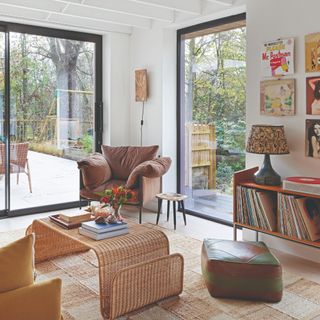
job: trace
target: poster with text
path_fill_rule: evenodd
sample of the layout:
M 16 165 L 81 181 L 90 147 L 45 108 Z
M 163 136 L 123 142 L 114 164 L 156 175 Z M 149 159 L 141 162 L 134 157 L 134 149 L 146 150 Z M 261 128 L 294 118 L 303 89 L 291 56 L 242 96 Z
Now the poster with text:
M 261 81 L 260 86 L 260 114 L 264 115 L 273 116 L 293 116 L 295 113 L 295 79 L 283 79 L 281 80 L 269 80 Z
M 275 77 L 285 75 L 294 74 L 294 38 L 288 38 L 286 39 L 281 39 L 264 43 L 262 51 L 261 57 L 262 77 Z
M 305 36 L 305 71 L 308 72 L 319 72 L 320 70 L 320 33 L 313 33 L 315 34 L 310 34 Z

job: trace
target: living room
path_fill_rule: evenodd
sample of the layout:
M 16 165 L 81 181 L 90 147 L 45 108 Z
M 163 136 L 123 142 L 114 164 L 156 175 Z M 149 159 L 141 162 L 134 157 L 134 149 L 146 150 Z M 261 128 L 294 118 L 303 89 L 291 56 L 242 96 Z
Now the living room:
M 162 177 L 162 192 L 182 192 L 177 178 L 180 174 L 180 164 L 183 159 L 178 149 L 181 130 L 178 135 L 177 88 L 177 31 L 200 24 L 245 13 L 246 47 L 246 139 L 253 124 L 284 125 L 289 154 L 272 156 L 271 161 L 274 169 L 283 178 L 295 176 L 319 177 L 318 159 L 306 156 L 305 123 L 307 119 L 317 120 L 316 116 L 306 114 L 306 77 L 318 76 L 305 71 L 305 36 L 320 32 L 317 22 L 317 10 L 320 6 L 316 0 L 309 0 L 307 5 L 301 1 L 275 0 L 264 1 L 246 0 L 167 1 L 163 0 L 143 1 L 126 0 L 123 6 L 115 1 L 101 2 L 91 0 L 79 1 L 46 1 L 42 4 L 38 1 L 28 4 L 29 12 L 22 1 L 0 1 L 1 21 L 59 29 L 91 34 L 102 35 L 102 79 L 103 125 L 102 144 L 112 146 L 141 146 L 141 119 L 143 107 L 142 146 L 159 145 L 158 156 L 169 156 L 172 161 L 170 168 Z M 177 211 L 177 230 L 173 231 L 172 209 L 168 223 L 162 213 L 159 224 L 169 238 L 171 252 L 183 254 L 185 275 L 183 291 L 180 296 L 162 300 L 125 315 L 119 319 L 297 319 L 316 319 L 320 316 L 319 289 L 319 267 L 320 259 L 318 246 L 308 245 L 259 232 L 258 239 L 265 242 L 282 264 L 284 287 L 282 300 L 278 303 L 257 302 L 253 299 L 245 300 L 213 298 L 209 294 L 201 275 L 201 246 L 204 238 L 232 240 L 234 231 L 227 222 L 222 224 L 195 216 L 187 213 L 187 223 L 185 227 L 181 212 Z M 294 116 L 265 116 L 260 109 L 260 82 L 271 79 L 263 76 L 261 69 L 261 51 L 264 43 L 294 37 L 294 73 L 287 77 L 295 80 L 296 103 Z M 83 257 L 82 273 L 71 281 L 68 265 L 75 274 L 80 261 L 68 260 L 64 257 L 40 263 L 37 282 L 57 278 L 62 278 L 62 313 L 65 319 L 101 319 L 98 278 L 89 276 L 91 263 L 97 269 L 96 257 L 84 252 Z M 0 220 L 0 246 L 23 236 L 25 229 L 32 221 L 62 210 L 58 208 L 50 212 L 19 216 L 10 216 Z M 148 98 L 144 103 L 135 101 L 135 70 L 147 69 L 148 79 Z M 49 13 L 56 4 L 80 4 L 84 5 L 81 18 L 74 18 L 80 11 L 71 12 L 67 10 L 59 18 L 52 13 L 52 20 L 40 18 L 40 13 Z M 15 175 L 11 175 L 12 198 L 11 209 L 23 209 L 15 206 L 19 191 L 26 189 L 25 205 L 33 195 L 29 192 L 27 176 L 21 175 L 20 183 L 16 186 Z M 75 163 L 74 180 L 71 171 L 66 180 L 60 180 L 58 171 L 50 201 L 39 205 L 54 205 L 56 191 L 65 194 L 59 188 L 78 181 L 78 170 Z M 155 226 L 157 203 L 155 198 L 142 212 L 143 224 Z M 245 153 L 245 168 L 261 166 L 263 162 L 262 154 Z M 33 194 L 39 189 L 39 199 L 45 199 L 41 185 L 37 186 L 35 162 L 30 160 Z M 238 230 L 238 240 L 256 241 L 256 232 L 245 228 Z M 132 17 L 145 17 L 149 15 L 159 17 L 147 26 L 129 27 L 130 23 L 141 21 Z M 138 210 L 134 207 L 122 210 L 125 219 L 138 221 Z M 89 11 L 100 6 L 105 17 L 97 16 L 93 19 L 85 17 L 85 8 Z M 75 186 L 72 196 L 73 206 L 77 206 L 79 185 Z M 19 214 L 35 213 L 29 208 L 25 207 Z M 69 169 L 70 163 L 61 163 L 61 170 L 64 166 Z M 164 14 L 175 12 L 172 17 Z M 162 11 L 164 16 L 158 21 Z M 131 15 L 122 15 L 126 11 Z M 50 190 L 51 186 L 42 186 Z M 5 185 L 5 178 L 0 183 Z M 11 303 L 16 304 L 13 297 Z

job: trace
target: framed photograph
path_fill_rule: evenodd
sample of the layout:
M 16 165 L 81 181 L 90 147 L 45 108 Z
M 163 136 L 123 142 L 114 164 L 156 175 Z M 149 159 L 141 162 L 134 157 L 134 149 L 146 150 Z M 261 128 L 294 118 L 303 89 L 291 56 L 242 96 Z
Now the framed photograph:
M 261 61 L 262 77 L 275 77 L 285 75 L 289 75 L 294 73 L 294 38 L 288 38 L 286 39 L 280 39 L 273 41 L 264 43 L 262 50 Z
M 305 151 L 306 156 L 315 158 L 320 159 L 320 119 L 316 120 L 317 119 L 308 119 L 306 120 L 305 139 Z
M 295 115 L 295 79 L 284 79 L 282 80 L 266 80 L 260 82 L 260 114 L 264 115 L 273 116 L 291 116 Z
M 320 33 L 313 33 L 315 34 L 310 34 L 305 36 L 305 71 L 308 72 L 319 72 L 320 70 Z
M 313 115 L 320 115 L 320 76 L 318 77 L 310 77 L 306 78 L 306 114 Z

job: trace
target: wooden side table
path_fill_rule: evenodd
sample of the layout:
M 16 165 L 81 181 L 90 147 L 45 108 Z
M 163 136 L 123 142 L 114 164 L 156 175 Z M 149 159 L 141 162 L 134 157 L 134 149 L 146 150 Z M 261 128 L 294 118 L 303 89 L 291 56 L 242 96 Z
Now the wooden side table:
M 157 219 L 156 224 L 158 224 L 163 200 L 167 200 L 167 221 L 169 220 L 170 206 L 170 201 L 172 201 L 173 205 L 174 230 L 175 229 L 176 231 L 176 202 L 180 203 L 181 205 L 183 216 L 184 222 L 186 226 L 186 217 L 185 212 L 184 201 L 187 197 L 188 196 L 176 193 L 160 193 L 162 194 L 157 194 L 156 197 L 158 200 L 158 206 Z

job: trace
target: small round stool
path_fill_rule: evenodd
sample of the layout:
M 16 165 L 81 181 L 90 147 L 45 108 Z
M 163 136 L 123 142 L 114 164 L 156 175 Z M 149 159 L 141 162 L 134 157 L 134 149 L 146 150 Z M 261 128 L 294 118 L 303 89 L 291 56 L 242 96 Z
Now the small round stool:
M 160 193 L 162 194 L 157 194 L 156 197 L 158 200 L 158 206 L 157 219 L 156 224 L 158 224 L 163 200 L 167 200 L 167 221 L 169 220 L 170 206 L 170 201 L 174 202 L 173 203 L 173 212 L 174 224 L 174 228 L 176 231 L 176 202 L 180 203 L 181 205 L 183 216 L 184 222 L 186 226 L 186 218 L 184 205 L 184 201 L 187 197 L 188 196 L 176 193 Z

